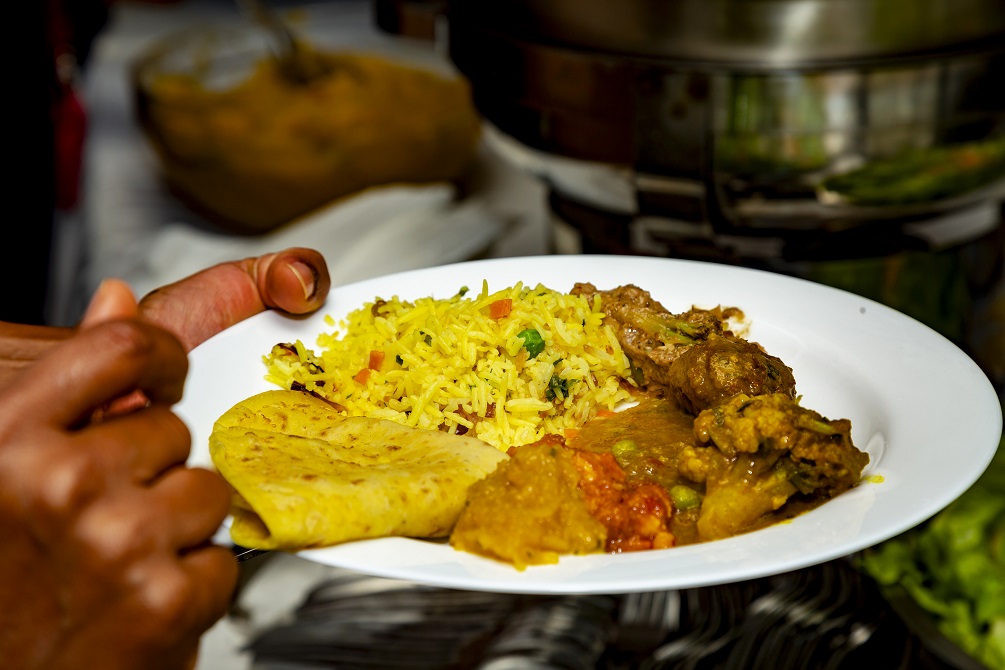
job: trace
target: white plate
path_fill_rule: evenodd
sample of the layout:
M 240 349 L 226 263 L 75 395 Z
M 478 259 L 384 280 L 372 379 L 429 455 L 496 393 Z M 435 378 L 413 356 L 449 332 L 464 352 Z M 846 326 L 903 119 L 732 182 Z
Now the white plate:
M 888 539 L 934 515 L 969 487 L 990 463 L 1002 433 L 1002 410 L 990 381 L 964 353 L 932 329 L 876 302 L 828 287 L 775 274 L 713 264 L 637 257 L 595 256 L 546 256 L 469 262 L 383 277 L 334 289 L 323 311 L 310 317 L 294 319 L 271 312 L 256 316 L 207 341 L 190 354 L 191 368 L 184 398 L 176 409 L 193 431 L 192 465 L 209 466 L 207 442 L 214 421 L 237 401 L 275 387 L 265 381 L 262 358 L 274 344 L 298 339 L 313 348 L 317 335 L 326 329 L 324 314 L 338 319 L 374 298 L 450 297 L 463 285 L 477 291 L 487 279 L 490 292 L 521 282 L 568 291 L 576 281 L 589 281 L 602 290 L 631 282 L 647 289 L 672 312 L 721 305 L 742 307 L 752 327 L 747 335 L 793 368 L 802 404 L 831 418 L 850 418 L 854 443 L 871 455 L 865 483 L 789 522 L 733 538 L 666 550 L 563 557 L 557 565 L 531 567 L 523 571 L 437 543 L 401 538 L 360 541 L 299 553 L 306 559 L 371 574 L 454 588 L 526 593 L 611 593 L 711 585 L 776 574 L 844 556 Z

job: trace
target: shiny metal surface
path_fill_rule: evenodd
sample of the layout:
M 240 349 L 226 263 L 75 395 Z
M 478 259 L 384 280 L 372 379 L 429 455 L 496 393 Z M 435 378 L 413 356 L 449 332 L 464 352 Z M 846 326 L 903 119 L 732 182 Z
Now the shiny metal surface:
M 863 60 L 958 48 L 1005 35 L 1005 10 L 1000 0 L 737 0 L 619 0 L 616 5 L 606 0 L 454 0 L 449 8 L 452 25 L 478 25 L 527 40 L 594 52 L 748 66 L 792 67 L 831 61 Z
M 531 148 L 564 157 L 628 167 L 640 173 L 705 180 L 713 171 L 760 175 L 792 182 L 806 172 L 837 171 L 907 149 L 980 139 L 1005 129 L 1005 38 L 984 52 L 935 57 L 908 63 L 894 61 L 821 70 L 755 70 L 752 66 L 711 68 L 699 63 L 671 62 L 572 49 L 459 22 L 451 18 L 450 55 L 472 84 L 475 101 L 482 114 L 500 130 Z
M 775 184 L 815 200 L 813 181 L 906 151 L 979 140 L 1005 133 L 1005 3 L 997 0 L 633 0 L 614 4 L 600 0 L 456 0 L 448 5 L 450 57 L 471 82 L 478 110 L 500 131 L 533 149 L 566 158 L 617 166 L 660 179 L 690 180 L 685 189 L 705 189 L 697 214 L 718 224 L 751 225 L 755 217 L 737 218 L 730 191 L 747 198 L 751 182 Z M 639 189 L 638 209 L 661 200 Z M 723 188 L 725 203 L 709 202 Z
M 908 629 L 886 601 L 873 581 L 844 559 L 773 577 L 718 586 L 645 594 L 645 602 L 628 595 L 551 597 L 452 591 L 345 573 L 319 585 L 289 620 L 262 631 L 250 644 L 254 670 L 313 670 L 321 667 L 348 670 L 719 670 L 801 670 L 808 668 L 835 670 L 881 667 L 893 670 L 973 670 L 973 664 L 936 631 L 923 637 Z M 639 620 L 634 608 L 660 602 L 664 616 Z M 643 647 L 636 643 L 640 632 L 648 641 Z M 626 624 L 634 629 L 631 636 L 625 635 Z

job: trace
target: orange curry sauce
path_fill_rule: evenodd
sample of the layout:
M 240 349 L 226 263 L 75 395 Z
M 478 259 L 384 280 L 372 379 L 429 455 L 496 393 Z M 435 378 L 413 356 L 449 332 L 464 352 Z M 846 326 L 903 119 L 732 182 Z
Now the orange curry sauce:
M 611 553 L 664 548 L 696 541 L 694 526 L 697 515 L 689 510 L 675 510 L 669 491 L 680 484 L 677 480 L 677 460 L 680 450 L 693 442 L 693 419 L 668 401 L 648 399 L 623 412 L 597 417 L 570 436 L 565 445 L 573 450 L 575 463 L 581 475 L 580 484 L 588 509 L 607 529 L 606 551 Z

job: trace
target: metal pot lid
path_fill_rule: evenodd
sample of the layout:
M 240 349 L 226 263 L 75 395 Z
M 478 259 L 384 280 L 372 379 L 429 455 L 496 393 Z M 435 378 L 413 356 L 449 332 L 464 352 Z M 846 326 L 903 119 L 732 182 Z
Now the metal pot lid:
M 550 45 L 636 57 L 780 67 L 903 57 L 992 46 L 1005 38 L 1005 3 L 1001 0 L 616 0 L 453 0 L 449 9 L 451 30 L 463 30 L 468 25 Z

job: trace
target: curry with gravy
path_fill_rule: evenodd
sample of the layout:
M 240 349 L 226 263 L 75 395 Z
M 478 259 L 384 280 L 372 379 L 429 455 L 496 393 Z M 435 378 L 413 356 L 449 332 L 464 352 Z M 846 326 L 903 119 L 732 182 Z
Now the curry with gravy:
M 641 288 L 630 285 L 603 292 L 588 284 L 577 284 L 572 292 L 599 298 L 604 312 L 612 320 L 639 382 L 639 404 L 619 412 L 601 413 L 578 430 L 550 436 L 534 444 L 510 449 L 511 458 L 469 490 L 468 501 L 450 538 L 454 547 L 512 563 L 516 568 L 557 561 L 560 554 L 585 554 L 594 551 L 621 552 L 664 548 L 721 539 L 758 529 L 805 512 L 856 485 L 870 457 L 852 444 L 848 419 L 832 420 L 799 404 L 793 372 L 785 363 L 730 330 L 729 319 L 743 315 L 738 309 L 693 310 L 673 315 Z M 541 514 L 549 517 L 545 524 L 532 523 Z

